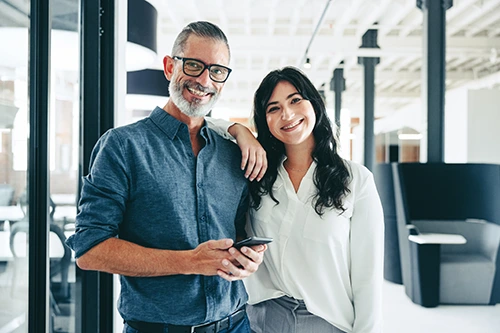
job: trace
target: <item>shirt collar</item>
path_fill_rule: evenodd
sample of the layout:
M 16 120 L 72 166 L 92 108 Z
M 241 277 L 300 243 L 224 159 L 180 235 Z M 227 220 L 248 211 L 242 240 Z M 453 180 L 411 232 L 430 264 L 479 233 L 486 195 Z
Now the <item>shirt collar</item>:
M 273 185 L 273 189 L 277 189 L 282 186 L 284 181 L 284 177 L 288 177 L 288 174 L 284 166 L 284 163 L 287 159 L 286 155 L 284 155 L 281 161 L 282 162 L 278 164 L 278 176 L 274 184 Z M 303 178 L 306 179 L 313 179 L 315 170 L 317 165 L 315 161 L 313 160 L 311 165 L 307 172 L 306 173 Z
M 160 107 L 156 107 L 150 115 L 151 120 L 172 140 L 174 139 L 182 125 L 187 128 L 185 124 L 172 116 L 167 112 Z M 201 129 L 200 133 L 205 140 L 210 143 L 211 138 L 211 134 L 207 126 L 206 121 L 204 121 L 204 124 Z

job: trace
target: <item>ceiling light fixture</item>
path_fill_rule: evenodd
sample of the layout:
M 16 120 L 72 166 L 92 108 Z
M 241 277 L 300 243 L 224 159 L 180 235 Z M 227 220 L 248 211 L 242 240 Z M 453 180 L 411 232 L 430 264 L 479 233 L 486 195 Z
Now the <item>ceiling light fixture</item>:
M 310 69 L 311 67 L 310 58 L 307 58 L 304 64 L 303 65 L 304 68 L 306 69 Z
M 155 106 L 164 106 L 169 96 L 169 83 L 164 74 L 163 70 L 149 69 L 144 70 L 127 72 L 127 94 L 125 100 L 125 104 L 129 117 L 130 122 L 143 118 L 148 115 Z M 130 114 L 128 110 L 132 110 Z
M 169 97 L 169 82 L 166 78 L 163 70 L 149 69 L 144 70 L 136 71 L 131 71 L 127 73 L 127 94 L 146 95 Z
M 418 133 L 412 134 L 407 134 L 402 133 L 398 134 L 398 139 L 401 140 L 421 140 L 422 138 L 422 134 Z
M 489 59 L 491 64 L 496 64 L 498 57 L 498 52 L 496 48 L 491 48 L 490 54 L 490 58 Z
M 328 0 L 316 26 L 314 31 L 311 37 L 303 57 L 299 63 L 298 66 L 303 65 L 305 69 L 306 68 L 310 68 L 310 64 L 308 56 L 308 53 L 311 45 L 324 19 L 326 13 L 332 0 Z M 308 65 L 309 63 L 309 67 L 305 67 Z

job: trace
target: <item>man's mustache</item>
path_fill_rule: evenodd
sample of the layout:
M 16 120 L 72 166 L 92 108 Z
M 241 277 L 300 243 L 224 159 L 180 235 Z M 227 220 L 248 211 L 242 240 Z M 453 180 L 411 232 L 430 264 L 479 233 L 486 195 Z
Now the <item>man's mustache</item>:
M 217 92 L 216 90 L 208 87 L 205 87 L 200 84 L 195 82 L 188 81 L 184 83 L 184 87 L 194 89 L 205 93 L 216 94 Z

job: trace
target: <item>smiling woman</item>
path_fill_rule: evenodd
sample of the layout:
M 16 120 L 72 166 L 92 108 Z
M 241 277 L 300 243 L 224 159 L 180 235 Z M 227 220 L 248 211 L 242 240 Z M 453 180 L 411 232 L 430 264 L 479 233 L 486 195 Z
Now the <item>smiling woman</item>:
M 380 332 L 382 323 L 381 300 L 383 261 L 383 239 L 384 231 L 382 209 L 372 174 L 364 167 L 356 163 L 344 160 L 337 154 L 337 143 L 321 97 L 308 78 L 298 69 L 290 67 L 270 72 L 263 80 L 254 96 L 254 120 L 258 134 L 257 139 L 267 153 L 269 167 L 262 180 L 250 182 L 252 205 L 247 229 L 251 235 L 272 237 L 275 241 L 270 244 L 262 265 L 256 273 L 245 280 L 249 298 L 248 312 L 253 331 L 270 333 L 293 332 L 301 333 Z M 237 138 L 249 131 L 242 126 L 234 126 L 237 132 L 230 130 Z M 278 315 L 282 320 L 276 321 Z
M 311 135 L 316 122 L 316 116 L 311 102 L 303 97 L 291 83 L 287 81 L 281 81 L 276 86 L 269 100 L 267 108 L 266 120 L 271 134 L 278 140 L 285 144 L 286 149 L 306 149 L 314 146 L 314 137 Z M 292 167 L 296 169 L 307 169 L 312 162 L 312 158 L 300 161 L 300 164 Z M 287 164 L 291 167 L 293 165 Z

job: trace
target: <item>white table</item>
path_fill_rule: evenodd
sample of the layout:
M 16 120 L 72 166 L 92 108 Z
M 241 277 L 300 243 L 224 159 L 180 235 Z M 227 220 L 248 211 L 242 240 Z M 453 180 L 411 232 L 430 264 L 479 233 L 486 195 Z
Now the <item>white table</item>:
M 77 212 L 76 206 L 74 205 L 71 206 L 69 205 L 65 206 L 56 206 L 54 216 L 54 221 L 58 221 L 66 219 L 66 220 L 74 223 Z
M 12 253 L 10 249 L 10 231 L 0 231 L 0 261 L 12 261 L 13 257 Z M 56 234 L 55 235 L 52 231 L 49 235 L 49 252 L 50 258 L 62 258 L 64 254 L 64 248 Z M 27 242 L 26 233 L 23 232 L 16 235 L 14 240 L 14 244 L 15 250 L 19 257 L 25 257 L 27 249 L 26 240 Z M 68 232 L 68 231 L 64 233 L 67 238 L 74 232 Z
M 64 205 L 75 206 L 76 204 L 76 195 L 74 194 L 51 194 L 50 196 L 53 202 L 58 206 Z
M 466 244 L 466 239 L 464 236 L 456 234 L 451 234 L 429 233 L 423 233 L 416 235 L 408 235 L 409 240 L 415 243 L 420 244 L 454 244 L 458 245 L 462 244 Z
M 18 221 L 24 218 L 24 213 L 20 207 L 18 206 L 0 206 L 0 221 L 9 221 L 13 222 Z

